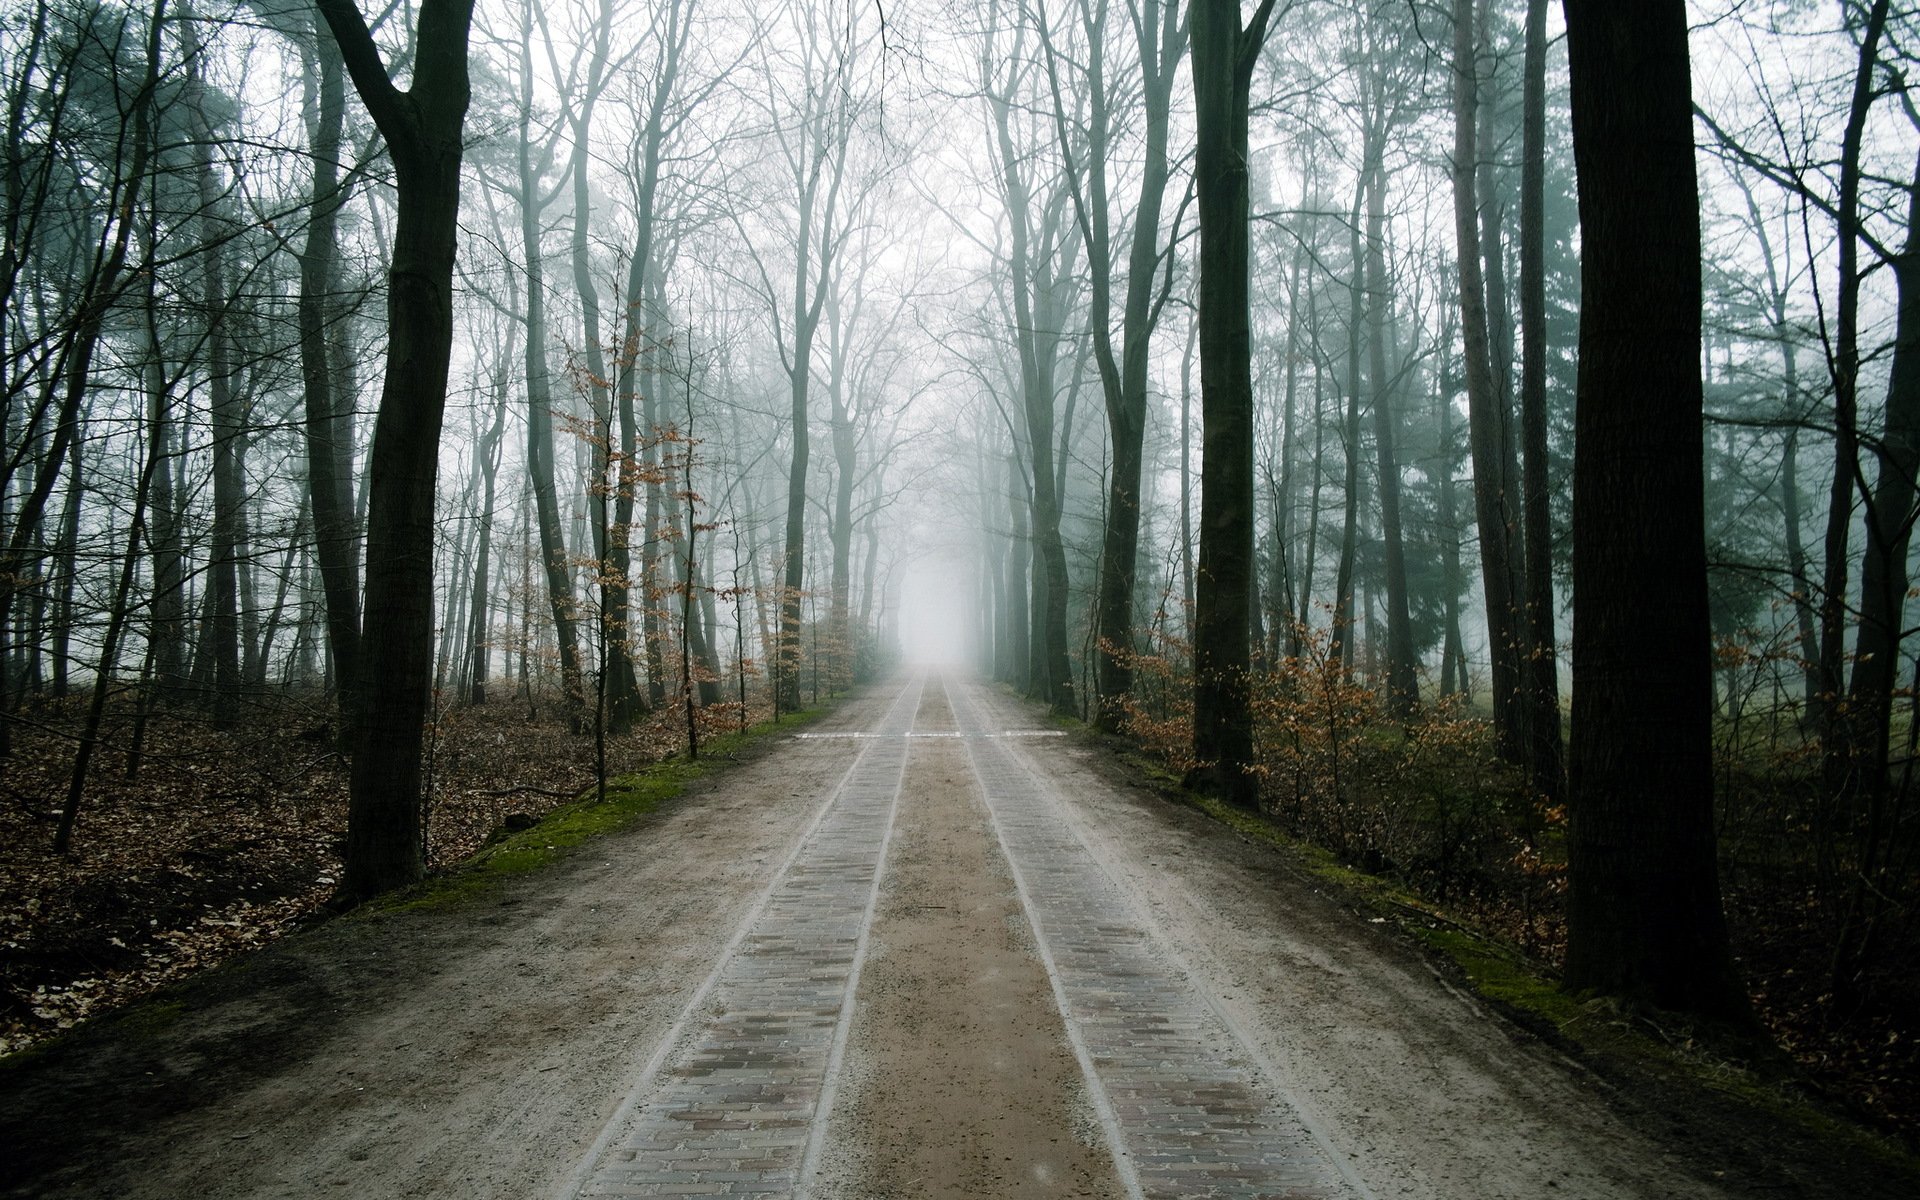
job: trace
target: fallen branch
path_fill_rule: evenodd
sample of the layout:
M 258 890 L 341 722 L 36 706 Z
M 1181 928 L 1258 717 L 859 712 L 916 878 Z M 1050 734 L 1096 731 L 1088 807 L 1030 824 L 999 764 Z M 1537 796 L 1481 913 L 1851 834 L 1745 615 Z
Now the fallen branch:
M 571 801 L 579 797 L 590 785 L 586 785 L 571 791 L 556 791 L 529 785 L 520 785 L 500 790 L 475 792 L 471 795 L 489 798 L 502 798 L 519 794 L 531 794 L 566 801 Z

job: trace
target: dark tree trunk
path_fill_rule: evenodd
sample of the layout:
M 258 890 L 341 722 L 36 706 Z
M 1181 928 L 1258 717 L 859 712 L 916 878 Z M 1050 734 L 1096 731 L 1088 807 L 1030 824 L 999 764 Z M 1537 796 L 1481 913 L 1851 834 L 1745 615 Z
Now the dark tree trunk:
M 853 632 L 851 628 L 852 508 L 858 446 L 854 424 L 845 393 L 845 346 L 836 344 L 831 394 L 831 432 L 834 457 L 834 490 L 829 533 L 832 553 L 829 616 L 829 676 L 836 688 L 843 688 L 852 682 Z
M 1394 382 L 1390 377 L 1387 356 L 1389 306 L 1384 237 L 1386 175 L 1380 148 L 1376 147 L 1368 190 L 1367 243 L 1370 361 L 1386 593 L 1387 656 L 1385 678 L 1389 711 L 1401 717 L 1409 716 L 1419 707 L 1418 666 L 1413 643 L 1400 499 L 1400 470 L 1395 452 L 1399 422 Z
M 1453 53 L 1455 119 L 1452 176 L 1474 490 L 1487 623 L 1496 734 L 1502 757 L 1517 763 L 1526 760 L 1521 717 L 1516 700 L 1520 693 L 1518 608 L 1509 535 L 1512 526 L 1511 497 L 1508 493 L 1503 404 L 1494 371 L 1485 285 L 1482 278 L 1476 169 L 1479 154 L 1476 132 L 1478 66 L 1474 32 L 1474 0 L 1454 0 L 1454 36 Z
M 1148 371 L 1152 336 L 1160 313 L 1153 294 L 1160 253 L 1160 223 L 1169 173 L 1168 153 L 1171 95 L 1186 36 L 1174 0 L 1155 0 L 1144 5 L 1134 28 L 1143 67 L 1144 153 L 1139 199 L 1130 236 L 1120 356 L 1114 355 L 1103 302 L 1096 303 L 1094 350 L 1102 378 L 1112 456 L 1095 611 L 1095 657 L 1096 725 L 1109 733 L 1120 730 L 1133 681 L 1128 657 L 1133 643 L 1134 587 L 1137 575 L 1143 447 L 1148 405 Z M 1101 163 L 1090 163 L 1094 209 L 1083 218 L 1083 236 L 1102 226 L 1101 237 L 1087 239 L 1098 288 L 1109 258 L 1104 234 L 1107 180 L 1103 146 Z
M 547 355 L 547 294 L 542 235 L 542 163 L 537 162 L 532 141 L 533 97 L 524 96 L 516 145 L 522 245 L 525 273 L 524 365 L 527 408 L 527 470 L 533 488 L 540 549 L 550 614 L 556 634 L 564 695 L 570 727 L 575 734 L 585 731 L 587 698 L 581 661 L 569 554 L 559 509 L 556 478 L 557 459 L 551 377 Z M 525 79 L 532 79 L 530 7 L 522 22 L 521 71 Z
M 1011 536 L 1007 557 L 1005 604 L 1008 627 L 1007 648 L 1008 674 L 1005 680 L 1024 691 L 1030 679 L 1030 651 L 1031 635 L 1029 620 L 1028 566 L 1032 557 L 1032 547 L 1028 532 L 1028 508 L 1023 477 L 1015 456 L 1010 454 L 1007 461 L 1007 475 Z
M 1362 222 L 1366 176 L 1364 170 L 1355 182 L 1353 201 L 1347 220 L 1349 259 L 1349 273 L 1347 281 L 1348 315 L 1346 326 L 1346 406 L 1341 431 L 1344 459 L 1342 531 L 1335 576 L 1334 604 L 1328 659 L 1341 663 L 1344 671 L 1350 667 L 1358 620 L 1356 607 L 1354 575 L 1357 558 L 1362 494 L 1361 469 L 1361 328 L 1365 318 Z
M 1679 0 L 1568 0 L 1566 7 L 1583 270 L 1574 496 L 1574 682 L 1570 793 L 1567 988 L 1599 990 L 1666 1009 L 1745 1023 L 1750 1009 L 1732 964 L 1717 883 L 1712 806 L 1712 693 L 1702 471 L 1701 292 L 1699 204 L 1694 162 L 1686 6 Z
M 1863 558 L 1861 607 L 1850 696 L 1857 755 L 1855 770 L 1858 785 L 1870 799 L 1886 787 L 1893 695 L 1898 675 L 1908 585 L 1908 555 L 1915 514 L 1916 473 L 1920 471 L 1920 168 L 1918 164 L 1909 193 L 1908 229 L 1903 249 L 1889 261 L 1897 286 L 1898 318 L 1885 410 L 1885 433 L 1876 449 L 1877 477 L 1867 518 Z
M 1860 359 L 1858 344 L 1858 308 L 1862 275 L 1858 265 L 1860 162 L 1868 112 L 1877 93 L 1878 49 L 1889 12 L 1890 0 L 1875 0 L 1863 26 L 1848 121 L 1843 132 L 1836 217 L 1838 276 L 1835 298 L 1835 327 L 1829 357 L 1834 403 L 1835 465 L 1829 493 L 1820 615 L 1821 635 L 1819 663 L 1824 775 L 1828 790 L 1838 795 L 1854 795 L 1855 765 L 1854 727 L 1840 698 L 1844 692 L 1845 632 L 1847 623 L 1848 553 L 1856 489 L 1865 487 L 1860 478 L 1857 390 Z
M 366 610 L 378 616 L 365 629 L 364 719 L 358 723 L 352 767 L 345 867 L 335 902 L 347 905 L 420 878 L 424 867 L 421 759 L 432 669 L 434 500 L 452 337 L 452 277 L 457 237 L 464 116 L 469 102 L 467 47 L 473 0 L 422 0 L 409 91 L 395 89 L 360 13 L 351 0 L 318 0 L 358 91 L 387 142 L 397 177 L 398 217 L 389 272 L 387 369 L 375 429 L 368 493 Z
M 344 66 L 333 45 L 316 26 L 313 64 L 307 70 L 309 140 L 313 174 L 306 244 L 300 256 L 301 277 L 298 310 L 309 502 L 314 522 L 315 550 L 325 607 L 328 648 L 338 695 L 340 743 L 350 746 L 357 719 L 360 638 L 359 551 L 351 482 L 351 421 L 343 418 L 344 400 L 329 345 L 335 338 L 339 211 L 344 198 L 339 172 L 345 105 Z M 156 563 L 167 531 L 158 525 L 171 511 L 171 485 L 155 495 Z M 155 661 L 162 690 L 179 674 L 178 656 Z
M 1551 493 L 1547 444 L 1545 250 L 1546 23 L 1548 0 L 1528 0 L 1524 68 L 1522 184 L 1520 227 L 1521 386 L 1520 393 L 1523 463 L 1525 620 L 1530 652 L 1524 667 L 1528 677 L 1530 774 L 1535 795 L 1550 805 L 1561 796 L 1563 771 L 1552 564 Z
M 800 631 L 805 561 L 805 501 L 809 457 L 808 396 L 811 361 L 811 329 L 804 338 L 797 334 L 793 365 L 789 373 L 792 452 L 789 469 L 781 593 L 777 676 L 781 710 L 794 711 L 800 707 L 801 667 Z M 796 323 L 803 315 L 796 311 Z
M 202 699 L 210 711 L 215 729 L 231 729 L 238 719 L 242 677 L 240 602 L 241 549 L 245 540 L 241 402 L 235 392 L 227 317 L 228 306 L 224 245 L 228 229 L 213 158 L 215 131 L 207 122 L 203 58 L 191 5 L 181 6 L 182 51 L 187 60 L 186 105 L 193 114 L 198 143 L 194 150 L 201 234 L 201 318 L 205 323 L 212 448 L 213 515 L 209 571 L 212 622 L 205 635 L 212 654 L 212 693 Z
M 1248 99 L 1251 78 L 1273 8 L 1273 0 L 1263 0 L 1243 30 L 1238 0 L 1194 0 L 1189 9 L 1197 136 L 1195 176 L 1200 224 L 1199 309 L 1203 428 L 1202 490 L 1194 639 L 1194 767 L 1187 782 L 1249 809 L 1259 805 L 1250 704 L 1250 626 L 1255 522 L 1249 285 Z
M 58 700 L 68 694 L 70 647 L 76 612 L 74 598 L 78 572 L 78 554 L 80 527 L 80 511 L 85 490 L 81 440 L 76 439 L 70 448 L 66 492 L 63 503 L 60 533 L 56 548 L 60 563 L 53 603 L 49 653 L 50 660 L 50 695 Z
M 467 686 L 469 702 L 475 705 L 486 705 L 491 653 L 489 634 L 491 552 L 497 473 L 501 458 L 507 406 L 507 373 L 503 362 L 494 381 L 495 395 L 493 419 L 475 452 L 475 468 L 481 475 L 482 493 L 478 516 L 478 543 L 472 577 L 469 610 Z

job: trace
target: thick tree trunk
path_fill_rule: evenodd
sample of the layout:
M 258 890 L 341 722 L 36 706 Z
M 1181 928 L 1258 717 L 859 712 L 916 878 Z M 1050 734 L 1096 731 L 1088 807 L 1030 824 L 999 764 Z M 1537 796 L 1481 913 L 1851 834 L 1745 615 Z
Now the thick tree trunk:
M 1243 30 L 1238 0 L 1194 0 L 1189 8 L 1197 137 L 1195 170 L 1200 230 L 1198 283 L 1203 427 L 1202 491 L 1194 640 L 1194 767 L 1187 782 L 1249 809 L 1259 805 L 1250 702 L 1250 609 L 1254 555 L 1253 411 L 1249 293 L 1248 93 L 1274 3 L 1264 0 Z
M 424 0 L 419 10 L 411 89 L 403 94 L 389 80 L 372 36 L 352 0 L 317 0 L 359 92 L 385 138 L 397 175 L 398 219 L 389 271 L 387 370 L 376 425 L 368 491 L 366 610 L 381 617 L 367 626 L 362 647 L 367 663 L 364 717 L 355 736 L 345 863 L 336 903 L 353 903 L 420 878 L 424 867 L 421 758 L 432 668 L 434 499 L 452 339 L 452 277 L 457 239 L 464 115 L 468 104 L 467 40 L 473 0 Z
M 1717 884 L 1713 821 L 1712 696 L 1702 468 L 1701 293 L 1699 204 L 1694 162 L 1686 6 L 1679 0 L 1568 0 L 1566 5 L 1583 271 L 1574 497 L 1574 683 L 1570 786 L 1567 988 L 1605 991 L 1656 1007 L 1745 1023 L 1749 1004 L 1732 965 Z
M 174 696 L 184 681 L 186 654 L 186 620 L 183 608 L 185 584 L 173 471 L 175 448 L 172 414 L 172 397 L 158 337 L 153 274 L 147 273 L 147 305 L 148 361 L 145 368 L 148 430 L 158 454 L 151 483 L 151 532 L 148 541 L 151 557 L 152 584 L 151 621 L 148 636 L 153 646 L 154 691 L 164 698 Z

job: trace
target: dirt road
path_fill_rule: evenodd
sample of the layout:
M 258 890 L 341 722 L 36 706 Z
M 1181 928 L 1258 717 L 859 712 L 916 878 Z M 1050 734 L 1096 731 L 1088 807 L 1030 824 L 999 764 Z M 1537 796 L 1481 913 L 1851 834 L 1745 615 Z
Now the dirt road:
M 155 1197 L 540 1197 L 752 1194 L 821 1197 L 1715 1197 L 1710 1165 L 1630 1130 L 1592 1077 L 1481 1010 L 1391 938 L 1339 910 L 1266 851 L 1115 779 L 1091 751 L 1038 726 L 1032 710 L 982 685 L 936 675 L 895 680 L 754 761 L 717 776 L 640 828 L 598 843 L 487 905 L 336 921 L 190 986 L 154 1017 L 88 1032 L 0 1078 L 0 1177 L 9 1195 Z

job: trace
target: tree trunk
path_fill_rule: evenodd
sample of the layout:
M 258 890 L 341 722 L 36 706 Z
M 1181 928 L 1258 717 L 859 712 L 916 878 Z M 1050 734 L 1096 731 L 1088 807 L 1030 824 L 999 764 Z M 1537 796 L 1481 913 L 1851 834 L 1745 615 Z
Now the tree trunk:
M 1836 222 L 1838 273 L 1835 301 L 1835 330 L 1829 358 L 1834 401 L 1835 463 L 1829 495 L 1820 614 L 1821 634 L 1819 663 L 1824 775 L 1829 792 L 1842 796 L 1854 795 L 1856 763 L 1852 721 L 1839 699 L 1843 693 L 1850 533 L 1854 520 L 1854 496 L 1860 483 L 1857 390 L 1860 359 L 1858 344 L 1858 306 L 1862 276 L 1858 265 L 1860 160 L 1868 112 L 1877 92 L 1878 48 L 1888 16 L 1890 0 L 1875 0 L 1863 26 L 1851 104 L 1842 142 Z
M 1474 32 L 1474 0 L 1454 0 L 1455 137 L 1452 175 L 1475 503 L 1488 631 L 1496 736 L 1502 757 L 1513 762 L 1525 762 L 1526 750 L 1516 698 L 1520 695 L 1518 610 L 1510 543 L 1511 499 L 1507 492 L 1502 403 L 1493 368 L 1485 286 L 1482 278 L 1476 169 L 1478 150 L 1476 131 L 1478 66 Z
M 355 735 L 345 865 L 335 902 L 347 905 L 416 880 L 424 870 L 421 758 L 432 668 L 434 507 L 439 445 L 452 344 L 452 277 L 457 239 L 464 115 L 469 101 L 467 46 L 473 0 L 422 0 L 410 90 L 394 88 L 370 32 L 352 0 L 318 0 L 358 91 L 387 142 L 397 177 L 398 218 L 389 273 L 387 369 L 376 424 L 368 490 L 366 610 L 381 616 L 367 626 L 362 647 L 367 663 L 364 716 Z
M 1250 700 L 1250 611 L 1256 518 L 1253 473 L 1253 411 L 1249 293 L 1248 99 L 1252 75 L 1273 9 L 1273 0 L 1264 0 L 1243 30 L 1238 0 L 1194 0 L 1189 8 L 1197 138 L 1195 174 L 1200 225 L 1198 311 L 1202 390 L 1202 485 L 1194 641 L 1194 767 L 1187 782 L 1245 808 L 1259 807 Z
M 1400 501 L 1400 473 L 1395 451 L 1399 418 L 1387 361 L 1388 292 L 1385 262 L 1384 233 L 1386 175 L 1377 149 L 1369 186 L 1367 227 L 1370 363 L 1386 588 L 1387 657 L 1385 679 L 1389 710 L 1399 716 L 1410 716 L 1419 706 L 1417 663 L 1413 642 Z
M 531 141 L 532 97 L 523 97 L 517 152 L 522 251 L 525 265 L 524 364 L 527 405 L 527 471 L 533 487 L 542 564 L 547 588 L 548 607 L 557 638 L 564 696 L 570 728 L 577 734 L 586 728 L 586 694 L 579 654 L 570 560 L 557 499 L 553 400 L 547 352 L 546 290 L 542 236 L 541 180 Z M 523 20 L 522 74 L 531 80 L 531 15 Z
M 201 317 L 205 323 L 212 448 L 213 515 L 208 586 L 212 595 L 212 622 L 206 637 L 213 654 L 212 695 L 202 699 L 210 708 L 214 729 L 232 729 L 238 720 L 242 675 L 239 571 L 244 532 L 243 430 L 240 401 L 235 392 L 227 326 L 228 306 L 224 244 L 228 231 L 212 154 L 216 133 L 207 121 L 203 58 L 191 5 L 181 5 L 182 50 L 187 62 L 185 106 L 193 113 L 197 144 L 194 150 L 201 235 Z
M 1154 293 L 1159 258 L 1161 216 L 1169 173 L 1168 148 L 1172 89 L 1186 38 L 1174 0 L 1146 0 L 1133 24 L 1143 72 L 1144 152 L 1139 196 L 1130 234 L 1120 358 L 1115 362 L 1104 303 L 1096 304 L 1094 351 L 1101 372 L 1108 422 L 1111 461 L 1095 615 L 1095 655 L 1096 725 L 1107 732 L 1119 732 L 1132 683 L 1133 591 L 1137 575 L 1144 436 L 1148 407 L 1148 372 L 1152 337 L 1160 316 Z M 1107 170 L 1103 145 L 1098 162 L 1090 161 L 1094 207 L 1083 222 L 1083 235 L 1105 221 Z M 1088 255 L 1096 277 L 1109 274 L 1104 234 Z
M 348 407 L 329 345 L 338 335 L 335 302 L 339 213 L 345 194 L 338 175 L 345 107 L 344 64 L 315 19 L 313 60 L 305 73 L 312 186 L 306 243 L 300 256 L 299 345 L 303 387 L 307 482 L 315 533 L 315 551 L 325 608 L 329 657 L 338 697 L 340 744 L 350 745 L 357 720 L 361 631 L 358 529 L 354 515 L 351 420 L 341 410 Z M 171 483 L 164 494 L 155 493 L 156 563 L 170 534 L 158 524 L 171 512 Z M 155 661 L 162 689 L 181 670 L 176 656 Z
M 1562 754 L 1553 579 L 1546 376 L 1545 224 L 1546 26 L 1548 0 L 1527 0 L 1524 72 L 1520 271 L 1522 342 L 1521 415 L 1523 449 L 1525 626 L 1528 631 L 1529 765 L 1534 794 L 1544 803 L 1556 804 L 1562 792 Z
M 1702 467 L 1701 297 L 1699 206 L 1694 160 L 1686 7 L 1680 0 L 1568 0 L 1566 7 L 1583 270 L 1574 496 L 1574 686 L 1570 776 L 1568 932 L 1565 984 L 1570 990 L 1595 989 L 1659 1007 L 1744 1024 L 1752 1019 L 1730 955 L 1717 884 L 1713 826 L 1712 695 Z
M 492 421 L 475 450 L 475 466 L 481 475 L 482 494 L 478 517 L 478 543 L 472 576 L 469 613 L 467 685 L 469 702 L 475 705 L 486 705 L 491 652 L 489 614 L 490 610 L 489 591 L 493 518 L 495 504 L 497 471 L 500 464 L 507 407 L 508 373 L 502 362 L 495 379 L 495 403 Z
M 1007 652 L 1009 672 L 1006 680 L 1024 692 L 1030 679 L 1030 599 L 1028 591 L 1028 566 L 1032 558 L 1032 547 L 1028 532 L 1028 508 L 1022 474 L 1015 456 L 1010 453 L 1007 460 L 1008 499 L 1010 511 L 1011 537 L 1007 558 L 1005 605 L 1009 629 Z
M 1862 567 L 1861 606 L 1850 695 L 1856 756 L 1855 776 L 1861 791 L 1871 799 L 1886 787 L 1893 695 L 1897 680 L 1909 582 L 1908 555 L 1915 516 L 1916 474 L 1920 472 L 1920 164 L 1916 164 L 1915 176 L 1909 191 L 1908 229 L 1903 249 L 1889 260 L 1897 287 L 1898 317 L 1886 403 L 1884 435 L 1876 448 L 1877 476 L 1867 518 Z

